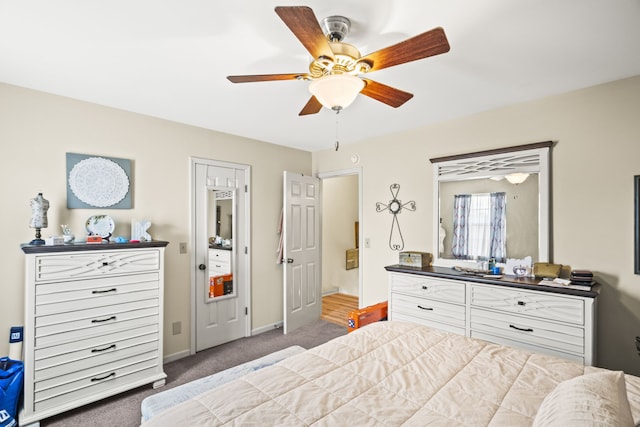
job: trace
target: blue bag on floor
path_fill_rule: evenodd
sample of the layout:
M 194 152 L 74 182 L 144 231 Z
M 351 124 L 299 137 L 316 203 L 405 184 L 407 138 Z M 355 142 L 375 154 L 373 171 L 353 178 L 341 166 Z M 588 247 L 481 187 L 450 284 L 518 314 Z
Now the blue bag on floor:
M 17 416 L 18 418 L 18 406 L 22 393 L 24 372 L 23 369 L 23 362 L 18 360 L 9 359 L 7 356 L 0 358 L 0 427 L 13 427 L 18 425 Z

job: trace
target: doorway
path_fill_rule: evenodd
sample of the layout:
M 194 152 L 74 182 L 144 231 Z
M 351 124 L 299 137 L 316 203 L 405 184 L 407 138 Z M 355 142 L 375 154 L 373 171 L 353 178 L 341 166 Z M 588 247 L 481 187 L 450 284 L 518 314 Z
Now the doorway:
M 250 166 L 199 158 L 191 158 L 191 197 L 192 219 L 191 242 L 191 341 L 190 354 L 250 335 L 250 241 L 250 196 L 248 184 L 250 180 Z
M 361 240 L 362 233 L 361 226 L 362 222 L 361 169 L 357 168 L 321 174 L 323 206 L 322 215 L 322 272 L 323 318 L 346 327 L 348 312 L 361 306 L 362 294 L 362 280 L 363 258 Z

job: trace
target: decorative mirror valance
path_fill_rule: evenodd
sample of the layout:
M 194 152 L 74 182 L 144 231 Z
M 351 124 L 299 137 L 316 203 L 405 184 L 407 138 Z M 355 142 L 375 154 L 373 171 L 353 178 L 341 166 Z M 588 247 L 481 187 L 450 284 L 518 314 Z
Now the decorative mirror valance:
M 550 232 L 550 207 L 549 203 L 550 187 L 550 152 L 553 142 L 548 141 L 505 148 L 430 159 L 433 165 L 434 187 L 434 264 L 448 266 L 471 264 L 490 259 L 503 263 L 509 258 L 523 258 L 530 255 L 534 262 L 550 262 L 549 238 Z

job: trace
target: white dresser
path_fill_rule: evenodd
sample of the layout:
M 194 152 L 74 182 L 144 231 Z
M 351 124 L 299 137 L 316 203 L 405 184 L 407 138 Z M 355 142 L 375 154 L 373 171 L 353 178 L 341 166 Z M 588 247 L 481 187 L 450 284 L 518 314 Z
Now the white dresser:
M 428 267 L 423 269 L 389 266 L 389 301 L 388 316 L 390 320 L 410 321 L 480 339 L 574 360 L 587 365 L 595 364 L 596 345 L 595 341 L 596 327 L 597 298 L 600 286 L 596 285 L 590 290 L 564 289 L 540 286 L 534 279 L 489 279 L 465 276 L 449 268 L 441 267 Z
M 24 408 L 20 415 L 20 424 L 25 425 L 142 385 L 152 383 L 154 388 L 164 385 L 166 376 L 162 366 L 163 326 L 164 253 L 167 242 L 151 242 L 120 244 L 111 243 L 46 246 L 22 246 L 26 259 L 24 369 Z

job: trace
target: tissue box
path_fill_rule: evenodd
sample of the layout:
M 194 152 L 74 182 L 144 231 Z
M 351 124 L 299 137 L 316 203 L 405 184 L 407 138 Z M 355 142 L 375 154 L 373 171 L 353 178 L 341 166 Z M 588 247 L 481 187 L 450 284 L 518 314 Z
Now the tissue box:
M 59 236 L 50 236 L 52 237 L 45 238 L 45 245 L 60 245 L 64 244 L 64 242 L 63 237 Z

